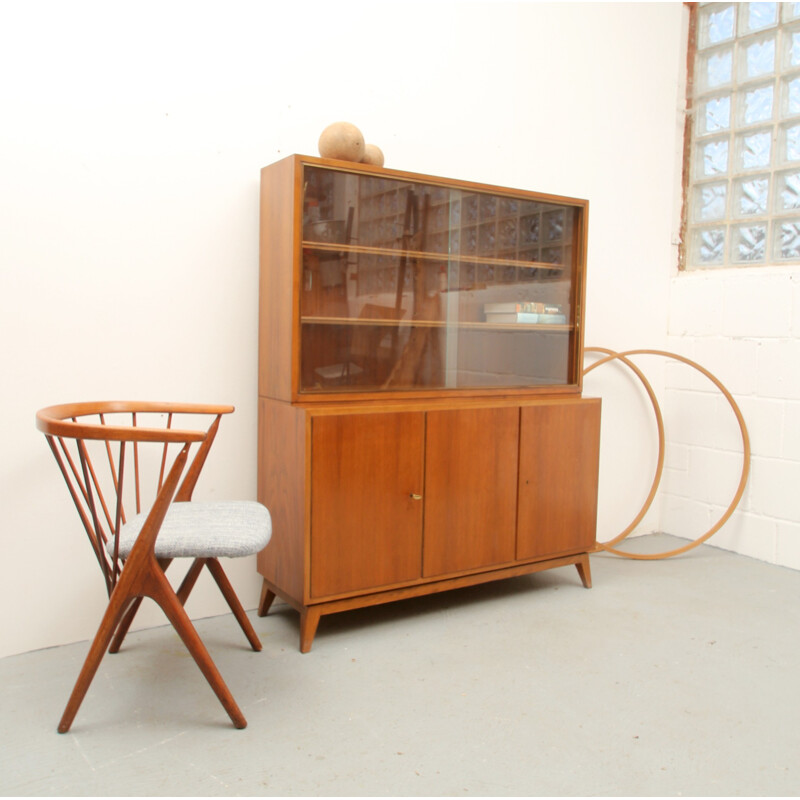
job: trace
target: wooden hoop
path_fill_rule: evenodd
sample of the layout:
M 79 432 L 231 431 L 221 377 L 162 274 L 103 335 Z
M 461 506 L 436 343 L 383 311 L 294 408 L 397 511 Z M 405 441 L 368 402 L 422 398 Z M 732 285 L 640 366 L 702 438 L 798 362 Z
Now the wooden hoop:
M 628 526 L 616 536 L 603 544 L 604 547 L 609 548 L 625 538 L 634 530 L 649 509 L 656 495 L 663 471 L 665 444 L 664 426 L 662 413 L 654 391 L 651 385 L 639 368 L 622 354 L 605 348 L 585 348 L 584 352 L 597 352 L 607 354 L 605 358 L 599 360 L 585 368 L 583 372 L 584 376 L 599 366 L 613 360 L 620 360 L 634 372 L 642 383 L 648 395 L 655 414 L 658 436 L 659 449 L 656 469 L 647 498 L 637 514 Z
M 695 362 L 683 356 L 666 351 L 645 349 L 618 352 L 603 348 L 585 348 L 584 352 L 599 352 L 606 356 L 583 370 L 584 375 L 599 366 L 614 360 L 620 360 L 633 371 L 642 382 L 650 398 L 656 416 L 659 440 L 659 453 L 655 477 L 648 497 L 632 523 L 619 534 L 605 543 L 596 542 L 596 547 L 619 556 L 639 560 L 657 560 L 681 554 L 696 547 L 707 540 L 725 524 L 732 514 L 742 497 L 749 473 L 751 452 L 749 435 L 744 419 L 738 406 L 729 391 L 713 374 Z M 656 355 L 676 360 L 694 368 L 710 380 L 720 391 L 728 402 L 736 417 L 742 437 L 743 449 L 743 460 L 741 476 L 733 499 L 717 522 L 701 536 L 684 546 L 660 553 L 648 554 L 632 553 L 616 549 L 614 545 L 626 537 L 641 520 L 651 505 L 663 472 L 664 442 L 663 417 L 652 387 L 643 374 L 627 357 L 633 355 Z

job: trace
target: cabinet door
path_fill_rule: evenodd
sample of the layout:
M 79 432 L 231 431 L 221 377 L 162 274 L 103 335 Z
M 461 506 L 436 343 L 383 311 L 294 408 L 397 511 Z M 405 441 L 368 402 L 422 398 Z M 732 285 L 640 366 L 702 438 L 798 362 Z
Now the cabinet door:
M 418 579 L 421 571 L 423 459 L 424 414 L 410 413 L 354 414 L 338 416 L 315 416 L 312 420 L 310 583 L 312 597 L 317 598 L 382 587 Z
M 592 548 L 595 540 L 596 527 L 600 416 L 600 401 L 589 400 L 522 407 L 521 417 L 519 495 L 519 512 L 517 558 L 521 560 L 553 555 L 586 551 Z
M 519 408 L 465 409 L 427 412 L 426 446 L 424 576 L 430 577 L 514 561 L 515 545 L 519 422 Z

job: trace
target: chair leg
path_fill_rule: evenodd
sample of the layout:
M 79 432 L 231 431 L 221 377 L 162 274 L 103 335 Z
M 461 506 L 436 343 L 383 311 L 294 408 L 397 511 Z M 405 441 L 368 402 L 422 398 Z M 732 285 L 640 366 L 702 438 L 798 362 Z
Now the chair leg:
M 118 652 L 125 638 L 142 601 L 143 597 L 136 597 L 118 626 L 111 642 L 108 652 L 114 654 Z
M 140 606 L 143 598 L 139 596 L 134 601 L 118 626 L 109 648 L 108 652 L 113 654 L 118 653 Z M 159 566 L 165 571 L 173 559 L 158 559 Z
M 118 585 L 112 594 L 102 620 L 83 665 L 57 729 L 60 734 L 68 732 L 77 713 L 109 644 L 113 634 L 133 597 Z
M 260 640 L 252 626 L 219 561 L 215 558 L 206 559 L 206 565 L 214 578 L 254 651 L 260 651 L 262 647 Z
M 177 592 L 177 596 L 182 605 L 184 606 L 206 562 L 206 558 L 196 558 L 185 576 Z
M 159 604 L 179 635 L 231 719 L 236 728 L 243 729 L 247 724 L 246 720 L 191 622 L 182 605 L 163 572 L 150 575 L 148 594 Z

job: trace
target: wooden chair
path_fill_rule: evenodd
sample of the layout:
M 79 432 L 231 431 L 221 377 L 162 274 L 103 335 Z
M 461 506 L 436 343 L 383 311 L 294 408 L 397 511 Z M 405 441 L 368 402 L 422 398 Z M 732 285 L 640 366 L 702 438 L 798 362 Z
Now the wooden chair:
M 150 597 L 163 609 L 237 728 L 246 728 L 246 720 L 224 682 L 183 607 L 204 566 L 209 569 L 254 650 L 261 650 L 260 642 L 220 564 L 218 558 L 250 555 L 266 547 L 272 533 L 269 511 L 258 502 L 189 502 L 223 415 L 235 410 L 230 406 L 141 402 L 95 402 L 50 406 L 36 414 L 36 427 L 45 434 L 79 513 L 105 581 L 109 603 L 57 730 L 68 731 L 105 653 L 118 651 L 143 597 Z M 188 557 L 194 559 L 177 593 L 163 573 L 173 558 Z M 197 419 L 209 425 L 197 430 Z

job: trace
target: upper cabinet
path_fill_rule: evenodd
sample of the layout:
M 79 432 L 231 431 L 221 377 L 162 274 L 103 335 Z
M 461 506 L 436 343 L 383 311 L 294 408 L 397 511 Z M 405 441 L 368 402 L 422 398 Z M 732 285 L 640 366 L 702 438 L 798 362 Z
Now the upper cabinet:
M 580 392 L 588 201 L 445 179 L 305 156 L 292 156 L 262 170 L 260 395 L 290 401 L 411 393 L 415 395 Z

